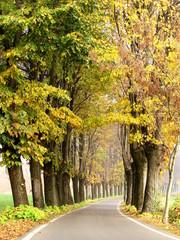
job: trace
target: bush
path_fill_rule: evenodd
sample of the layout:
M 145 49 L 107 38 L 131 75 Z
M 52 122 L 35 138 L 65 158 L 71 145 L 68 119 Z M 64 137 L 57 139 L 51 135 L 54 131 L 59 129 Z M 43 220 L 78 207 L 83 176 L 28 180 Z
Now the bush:
M 61 212 L 67 212 L 69 208 L 68 207 L 67 205 L 63 205 L 59 208 L 63 211 Z
M 177 226 L 180 227 L 180 197 L 177 197 L 174 201 L 172 206 L 170 207 L 169 214 L 169 222 L 172 223 Z
M 132 206 L 128 205 L 127 207 L 126 205 L 126 210 L 131 214 L 137 213 L 137 210 L 135 206 L 133 204 Z
M 19 219 L 29 219 L 33 221 L 45 220 L 58 215 L 62 213 L 64 213 L 86 206 L 91 203 L 97 202 L 100 199 L 95 199 L 97 200 L 87 200 L 87 201 L 72 205 L 55 206 L 46 206 L 46 210 L 44 211 L 32 206 L 22 205 L 19 206 L 15 208 L 16 207 L 12 207 L 8 206 L 4 211 L 0 212 L 0 224 L 4 224 L 6 222 L 10 220 Z
M 55 205 L 56 206 L 46 206 L 46 211 L 48 214 L 49 215 L 56 215 L 60 214 L 61 210 L 60 212 L 60 207 L 59 207 Z
M 31 219 L 33 221 L 37 221 L 46 219 L 46 215 L 45 212 L 37 208 L 30 206 L 25 205 L 21 205 L 15 208 L 13 207 L 8 207 L 3 211 L 1 212 L 0 217 L 0 224 L 2 224 L 9 220 L 16 219 Z

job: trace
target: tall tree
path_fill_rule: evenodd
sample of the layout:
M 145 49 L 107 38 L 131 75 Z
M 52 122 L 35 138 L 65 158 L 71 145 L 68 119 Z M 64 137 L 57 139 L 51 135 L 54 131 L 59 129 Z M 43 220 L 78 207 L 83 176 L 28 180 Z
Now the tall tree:
M 177 37 L 177 31 L 176 26 L 172 23 L 176 21 L 174 16 L 177 14 L 178 7 L 177 2 L 163 1 L 137 1 L 121 1 L 121 3 L 116 2 L 114 6 L 114 16 L 118 37 L 118 44 L 121 61 L 119 68 L 120 81 L 123 87 L 123 91 L 130 96 L 133 94 L 133 103 L 131 98 L 130 99 L 132 103 L 132 113 L 135 119 L 136 130 L 133 126 L 134 143 L 142 149 L 143 149 L 142 156 L 145 155 L 147 160 L 148 171 L 145 195 L 143 207 L 143 211 L 151 211 L 154 197 L 156 183 L 159 173 L 160 165 L 163 161 L 164 150 L 161 140 L 162 125 L 164 118 L 163 108 L 162 110 L 160 96 L 164 96 L 164 81 L 167 58 L 173 49 L 172 44 Z M 152 102 L 151 109 L 148 107 L 148 103 Z

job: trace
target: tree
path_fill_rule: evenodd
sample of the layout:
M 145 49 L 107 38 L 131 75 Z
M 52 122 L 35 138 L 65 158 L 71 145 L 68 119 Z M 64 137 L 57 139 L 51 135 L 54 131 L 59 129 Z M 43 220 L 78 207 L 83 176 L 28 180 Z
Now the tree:
M 2 35 L 1 44 L 2 48 L 1 63 L 1 92 L 3 93 L 1 96 L 1 139 L 3 159 L 5 164 L 9 168 L 9 172 L 13 193 L 14 191 L 14 201 L 16 206 L 22 203 L 27 204 L 27 199 L 21 167 L 20 155 L 27 159 L 32 159 L 43 164 L 45 155 L 49 150 L 42 144 L 42 140 L 48 140 L 62 139 L 63 133 L 63 124 L 60 126 L 59 122 L 61 121 L 65 123 L 70 121 L 69 113 L 65 107 L 55 111 L 51 104 L 46 104 L 47 97 L 68 101 L 70 100 L 66 92 L 52 86 L 47 85 L 44 81 L 48 80 L 45 74 L 51 69 L 47 68 L 48 58 L 43 52 L 49 48 L 46 45 L 46 49 L 41 49 L 42 41 L 37 38 L 46 32 L 47 24 L 52 12 L 48 9 L 45 10 L 42 4 L 39 12 L 39 3 L 30 5 L 31 1 L 26 4 L 23 8 L 16 2 L 10 1 L 8 6 L 1 2 L 1 31 Z M 42 26 L 40 16 L 46 20 Z M 35 32 L 31 30 L 39 26 Z M 47 115 L 47 111 L 52 113 Z M 36 52 L 37 48 L 41 50 Z M 65 114 L 68 120 L 64 118 Z M 34 8 L 34 16 L 32 13 Z M 17 183 L 15 181 L 19 179 Z M 19 186 L 19 192 L 17 190 Z
M 70 154 L 70 142 L 72 130 L 80 127 L 81 121 L 73 112 L 75 112 L 74 103 L 82 91 L 86 99 L 86 89 L 92 84 L 85 75 L 92 68 L 96 75 L 100 75 L 99 71 L 100 63 L 96 63 L 95 55 L 93 51 L 94 47 L 102 52 L 102 41 L 106 39 L 106 35 L 101 28 L 104 23 L 102 16 L 99 9 L 103 10 L 103 4 L 95 1 L 75 1 L 71 4 L 68 0 L 63 2 L 57 1 L 39 1 L 35 2 L 30 0 L 28 1 L 9 1 L 7 5 L 1 1 L 1 16 L 0 31 L 2 35 L 1 41 L 2 45 L 1 51 L 0 86 L 2 91 L 1 98 L 1 134 L 0 141 L 2 145 L 2 150 L 4 162 L 9 169 L 9 174 L 15 174 L 16 164 L 20 170 L 20 157 L 22 156 L 30 161 L 33 191 L 34 204 L 43 208 L 40 173 L 42 167 L 44 168 L 45 190 L 45 195 L 46 203 L 51 205 L 67 203 L 73 201 L 70 195 L 69 184 L 71 163 L 69 158 Z M 27 200 L 22 173 L 20 186 L 23 187 L 24 197 L 24 204 Z M 41 194 L 36 196 L 36 187 Z M 21 204 L 18 201 L 15 205 Z
M 120 56 L 120 61 L 118 74 L 123 88 L 123 92 L 128 96 L 131 103 L 132 115 L 135 119 L 134 122 L 130 123 L 132 136 L 131 149 L 134 164 L 139 157 L 133 154 L 140 152 L 141 156 L 145 156 L 148 164 L 148 171 L 145 195 L 143 206 L 143 211 L 151 211 L 153 198 L 155 190 L 156 179 L 158 178 L 159 170 L 163 160 L 164 148 L 161 139 L 161 135 L 164 118 L 164 110 L 161 106 L 165 106 L 163 98 L 167 99 L 164 91 L 165 83 L 168 79 L 166 72 L 169 69 L 172 75 L 172 69 L 167 68 L 168 60 L 175 48 L 178 36 L 177 29 L 178 4 L 176 1 L 172 3 L 169 1 L 140 1 L 136 2 L 132 1 L 115 2 L 114 9 L 114 17 L 118 36 L 117 40 Z M 136 165 L 136 173 L 140 168 Z M 139 203 L 140 209 L 143 203 Z M 136 144 L 135 149 L 133 144 Z

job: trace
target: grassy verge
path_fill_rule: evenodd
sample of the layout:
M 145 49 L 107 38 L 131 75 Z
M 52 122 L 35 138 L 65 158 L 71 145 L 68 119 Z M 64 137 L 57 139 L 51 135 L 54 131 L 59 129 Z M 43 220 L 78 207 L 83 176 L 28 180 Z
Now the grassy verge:
M 180 197 L 175 198 L 177 199 L 172 199 L 170 207 L 169 216 L 169 222 L 168 224 L 164 224 L 162 221 L 163 213 L 163 209 L 159 208 L 156 209 L 152 214 L 148 213 L 141 213 L 139 210 L 138 212 L 135 206 L 128 206 L 124 204 L 122 206 L 122 212 L 125 214 L 129 215 L 133 218 L 135 218 L 141 221 L 145 222 L 154 226 L 157 228 L 167 231 L 174 234 L 178 236 L 180 236 Z
M 12 207 L 14 206 L 13 202 L 13 198 L 12 195 L 7 195 L 4 194 L 0 195 L 0 212 L 6 208 L 8 205 L 8 207 Z M 31 205 L 33 204 L 32 197 L 32 195 L 30 195 L 28 196 L 29 204 Z

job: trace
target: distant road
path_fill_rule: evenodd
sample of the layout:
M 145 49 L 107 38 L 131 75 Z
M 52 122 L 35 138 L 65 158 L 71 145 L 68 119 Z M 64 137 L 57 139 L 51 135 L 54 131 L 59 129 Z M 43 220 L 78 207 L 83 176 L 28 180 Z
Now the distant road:
M 120 213 L 119 208 L 120 199 L 115 198 L 117 199 L 105 200 L 96 204 L 93 204 L 85 208 L 78 210 L 59 218 L 52 222 L 36 233 L 37 229 L 31 232 L 27 235 L 22 238 L 22 237 L 18 240 L 63 240 L 164 240 L 173 239 L 175 240 L 180 238 L 171 235 L 154 229 L 151 230 L 148 226 L 135 221 L 131 220 L 124 216 Z

